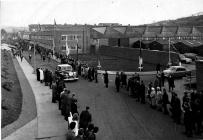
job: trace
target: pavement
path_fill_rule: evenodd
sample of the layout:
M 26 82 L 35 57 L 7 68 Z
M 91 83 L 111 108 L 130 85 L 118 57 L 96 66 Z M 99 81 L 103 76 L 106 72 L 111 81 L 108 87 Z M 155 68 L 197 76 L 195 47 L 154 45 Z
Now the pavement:
M 33 74 L 33 69 L 30 65 L 25 59 L 23 59 L 22 63 L 18 57 L 17 60 L 20 65 L 20 66 L 26 77 L 28 82 L 30 85 L 35 97 L 37 110 L 37 117 L 13 133 L 3 139 L 4 140 L 30 140 L 39 139 L 60 140 L 64 140 L 66 132 L 67 132 L 68 126 L 67 122 L 65 121 L 63 116 L 61 115 L 59 110 L 57 104 L 53 104 L 51 101 L 51 89 L 43 84 L 36 80 L 36 76 L 37 75 Z
M 12 60 L 13 60 L 14 67 L 16 71 L 17 76 L 21 87 L 22 99 L 22 105 L 21 112 L 18 119 L 14 122 L 6 126 L 1 129 L 1 138 L 4 138 L 9 135 L 15 131 L 16 131 L 16 129 L 20 128 L 35 118 L 36 118 L 37 114 L 36 106 L 35 97 L 28 81 L 24 74 L 23 70 L 22 70 L 20 65 L 19 64 L 17 59 L 13 58 Z

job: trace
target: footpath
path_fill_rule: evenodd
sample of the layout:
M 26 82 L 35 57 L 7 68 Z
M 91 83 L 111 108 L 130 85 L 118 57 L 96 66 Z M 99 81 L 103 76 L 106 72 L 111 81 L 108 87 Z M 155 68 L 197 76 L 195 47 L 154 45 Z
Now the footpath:
M 36 75 L 32 73 L 34 72 L 33 67 L 29 66 L 31 65 L 24 59 L 23 59 L 22 63 L 18 57 L 17 60 L 24 73 L 26 78 L 32 89 L 35 97 L 37 110 L 37 117 L 33 120 L 28 123 L 27 124 L 8 136 L 8 137 L 4 138 L 4 140 L 30 140 L 39 139 L 60 140 L 65 140 L 65 135 L 68 129 L 68 125 L 64 118 L 58 109 L 58 105 L 51 102 L 52 93 L 51 89 L 47 86 L 44 86 L 44 83 L 40 83 L 40 82 L 36 80 Z

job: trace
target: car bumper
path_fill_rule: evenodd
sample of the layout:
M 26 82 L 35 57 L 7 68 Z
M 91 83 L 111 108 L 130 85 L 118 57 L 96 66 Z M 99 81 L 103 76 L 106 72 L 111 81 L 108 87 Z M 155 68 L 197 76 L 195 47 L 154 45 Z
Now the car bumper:
M 79 79 L 80 78 L 77 77 L 73 78 L 64 78 L 64 81 L 75 81 Z

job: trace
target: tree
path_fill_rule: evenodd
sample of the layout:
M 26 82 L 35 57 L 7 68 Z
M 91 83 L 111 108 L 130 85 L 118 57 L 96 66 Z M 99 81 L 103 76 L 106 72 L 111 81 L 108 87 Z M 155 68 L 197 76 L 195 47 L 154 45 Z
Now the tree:
M 6 40 L 7 38 L 7 33 L 5 29 L 1 29 L 1 40 Z

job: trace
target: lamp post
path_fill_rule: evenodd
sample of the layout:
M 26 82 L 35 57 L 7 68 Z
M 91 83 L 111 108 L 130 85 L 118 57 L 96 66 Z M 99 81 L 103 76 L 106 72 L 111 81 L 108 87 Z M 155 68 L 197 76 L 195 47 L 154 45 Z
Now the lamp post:
M 35 49 L 36 47 L 36 41 L 34 37 L 34 57 L 33 55 L 34 61 L 34 69 L 33 74 L 37 73 L 36 72 L 36 55 L 35 57 L 36 53 Z
M 168 66 L 171 66 L 172 62 L 171 64 L 171 59 L 170 46 L 170 36 L 169 39 L 169 57 Z
M 77 49 L 76 47 L 77 51 L 76 54 L 77 52 L 77 59 L 76 59 L 78 63 L 78 38 L 76 38 L 76 45 Z

